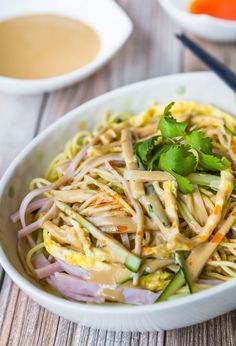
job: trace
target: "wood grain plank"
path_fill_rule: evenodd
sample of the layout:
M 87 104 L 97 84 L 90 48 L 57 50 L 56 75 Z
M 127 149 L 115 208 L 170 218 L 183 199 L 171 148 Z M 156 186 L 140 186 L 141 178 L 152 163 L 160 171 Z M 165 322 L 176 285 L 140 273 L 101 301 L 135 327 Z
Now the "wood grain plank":
M 79 345 L 88 345 L 88 340 L 90 332 L 90 328 L 84 327 L 77 325 L 76 324 L 76 328 L 73 337 L 72 345 L 74 346 Z
M 75 327 L 75 325 L 69 321 L 61 318 L 59 318 L 57 328 L 56 335 L 54 343 L 55 345 L 60 346 L 67 345 L 71 345 L 74 331 Z
M 21 332 L 20 337 L 18 341 L 20 345 L 22 345 L 29 346 L 33 344 L 37 344 L 37 342 L 39 338 L 40 332 L 40 328 L 37 327 L 41 325 L 40 321 L 42 321 L 44 311 L 40 307 L 39 305 L 34 302 L 32 302 L 27 296 L 27 300 L 23 309 L 21 306 L 21 310 L 23 310 L 24 314 L 23 322 L 21 326 Z M 18 323 L 18 319 L 15 319 L 14 322 L 17 327 Z M 32 342 L 33 339 L 36 342 Z
M 218 44 L 206 41 L 202 39 L 195 37 L 194 35 L 188 34 L 188 36 L 201 46 L 219 59 L 236 72 L 236 44 L 234 43 L 231 44 L 227 43 Z M 183 72 L 190 71 L 199 71 L 208 69 L 204 64 L 187 49 L 185 48 L 183 52 Z
M 22 148 L 32 139 L 36 122 L 37 122 L 37 116 L 39 112 L 42 98 L 42 95 L 32 96 L 20 96 L 0 94 L 0 114 L 1 118 L 0 153 L 1 160 L 0 161 L 0 176 L 2 175 L 10 163 Z M 0 330 L 3 319 L 4 312 L 4 308 L 6 304 L 4 297 L 7 298 L 7 293 L 11 286 L 7 280 L 7 285 L 4 285 L 5 273 L 0 265 L 0 292 L 3 287 L 5 292 L 0 297 L 1 306 L 0 319 Z
M 7 341 L 10 333 L 11 323 L 13 318 L 14 310 L 15 305 L 17 300 L 18 292 L 16 292 L 12 296 L 12 290 L 13 284 L 9 277 L 6 275 L 4 279 L 1 291 L 0 298 L 0 307 L 1 305 L 0 314 L 0 340 L 2 345 L 3 343 L 3 346 L 7 345 Z M 7 319 L 9 323 L 4 323 Z
M 0 94 L 0 109 L 1 125 L 0 132 L 1 130 L 0 141 L 0 177 L 6 169 L 9 164 L 28 142 L 32 139 L 42 99 L 42 95 L 36 96 L 17 96 L 2 94 Z
M 17 298 L 15 303 L 14 314 L 14 318 L 12 318 L 12 320 L 10 332 L 8 340 L 8 345 L 17 346 L 21 335 L 22 329 L 22 327 L 24 323 L 25 318 L 23 317 L 25 316 L 24 309 L 22 309 L 22 306 L 25 306 L 27 302 L 28 298 L 22 291 L 17 288 L 17 286 L 13 285 L 12 290 L 12 296 L 13 300 L 16 296 Z M 12 309 L 14 306 L 14 302 L 12 305 L 7 305 Z M 16 323 L 16 321 L 18 321 L 21 323 Z
M 221 345 L 234 346 L 236 341 L 236 332 L 235 327 L 236 317 L 236 313 L 232 311 L 232 313 L 220 316 L 220 317 L 198 325 L 171 331 L 167 332 L 166 339 L 166 345 L 171 346 L 187 345 L 196 346 L 204 346 L 208 345 L 221 346 Z

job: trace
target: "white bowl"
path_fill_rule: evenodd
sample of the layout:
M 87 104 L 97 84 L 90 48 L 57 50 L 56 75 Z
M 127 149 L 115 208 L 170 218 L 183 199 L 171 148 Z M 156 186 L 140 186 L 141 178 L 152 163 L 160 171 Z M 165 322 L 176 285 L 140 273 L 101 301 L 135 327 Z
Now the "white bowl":
M 125 43 L 132 31 L 133 26 L 131 21 L 124 11 L 112 0 L 52 0 L 19 0 L 4 1 L 1 5 L 0 20 L 3 20 L 19 16 L 35 14 L 50 14 L 59 15 L 81 20 L 90 25 L 99 35 L 101 42 L 100 50 L 94 60 L 88 64 L 80 68 L 68 73 L 59 76 L 42 79 L 32 80 L 28 80 L 9 78 L 0 76 L 0 91 L 12 93 L 25 94 L 31 94 L 49 91 L 63 87 L 81 80 L 94 72 L 108 61 L 121 47 Z
M 75 109 L 48 128 L 29 144 L 18 156 L 7 170 L 0 183 L 0 261 L 7 272 L 15 283 L 36 302 L 53 312 L 69 320 L 97 328 L 112 330 L 135 331 L 149 331 L 182 327 L 206 320 L 236 308 L 236 278 L 230 281 L 200 293 L 170 301 L 147 306 L 134 306 L 119 304 L 89 305 L 67 301 L 65 299 L 54 296 L 44 291 L 39 284 L 30 279 L 24 271 L 16 253 L 16 231 L 9 217 L 19 206 L 21 200 L 27 191 L 30 180 L 35 176 L 42 174 L 48 163 L 63 147 L 67 139 L 74 135 L 79 125 L 80 121 L 85 119 L 92 129 L 100 120 L 106 110 L 138 112 L 144 109 L 153 100 L 163 103 L 183 99 L 193 99 L 203 102 L 211 103 L 232 113 L 236 114 L 235 103 L 235 94 L 213 75 L 207 72 L 201 73 L 191 73 L 168 76 L 133 84 L 111 92 L 90 101 Z
M 202 38 L 213 41 L 224 42 L 236 41 L 236 21 L 225 20 L 202 14 L 196 15 L 188 12 L 188 7 L 190 3 L 190 0 L 159 0 L 159 2 L 168 14 L 182 27 Z

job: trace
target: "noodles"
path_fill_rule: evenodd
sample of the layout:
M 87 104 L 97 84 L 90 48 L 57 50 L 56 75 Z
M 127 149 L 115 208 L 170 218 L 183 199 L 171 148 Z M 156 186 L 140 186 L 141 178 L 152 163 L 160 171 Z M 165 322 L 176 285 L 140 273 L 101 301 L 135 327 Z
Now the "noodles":
M 39 243 L 41 244 L 38 244 L 31 249 L 27 254 L 26 261 L 27 266 L 28 266 L 32 273 L 34 273 L 34 268 L 31 262 L 31 257 L 32 259 L 33 254 L 44 247 L 44 243 Z
M 190 291 L 191 285 L 197 290 L 210 287 L 211 283 L 226 281 L 236 276 L 236 220 L 234 176 L 236 168 L 236 120 L 225 113 L 208 105 L 181 101 L 169 106 L 157 105 L 135 116 L 123 111 L 112 116 L 107 113 L 103 121 L 95 132 L 81 131 L 68 141 L 63 152 L 57 155 L 49 165 L 44 177 L 35 178 L 30 185 L 30 191 L 23 200 L 18 211 L 12 215 L 12 222 L 21 221 L 18 233 L 20 254 L 26 268 L 35 278 L 51 285 L 64 297 L 78 301 L 102 303 L 108 301 L 141 304 L 153 303 L 166 295 L 166 287 L 172 287 L 173 294 Z M 186 275 L 176 284 L 178 270 Z M 166 154 L 169 149 L 173 151 L 170 159 Z M 24 238 L 26 246 L 22 247 Z

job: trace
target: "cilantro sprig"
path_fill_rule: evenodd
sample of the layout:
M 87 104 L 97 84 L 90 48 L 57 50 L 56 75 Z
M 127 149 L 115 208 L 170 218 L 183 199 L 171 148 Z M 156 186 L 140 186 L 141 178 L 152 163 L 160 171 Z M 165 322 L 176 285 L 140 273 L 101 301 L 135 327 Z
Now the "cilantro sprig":
M 165 107 L 163 115 L 160 120 L 159 123 L 158 127 L 161 132 L 164 141 L 165 141 L 174 137 L 183 136 L 188 125 L 188 123 L 186 122 L 177 122 L 177 120 L 172 117 L 171 112 L 171 108 L 173 107 L 174 103 L 175 102 L 172 102 Z
M 136 155 L 136 159 L 138 163 L 140 168 L 144 168 L 147 164 L 149 159 L 151 159 L 152 151 L 155 147 L 155 143 L 158 137 L 159 136 L 154 136 L 142 142 L 137 142 L 134 146 L 134 150 Z
M 194 169 L 196 165 L 196 157 L 189 151 L 189 147 L 182 145 L 177 144 L 173 144 L 169 146 L 167 151 L 160 156 L 158 167 L 161 170 L 169 172 L 170 174 L 174 176 L 178 183 L 179 189 L 184 193 L 188 193 L 193 191 L 193 188 L 189 180 L 186 176 L 191 173 Z
M 206 154 L 210 154 L 212 151 L 212 145 L 211 140 L 210 138 L 206 138 L 202 132 L 195 130 L 193 130 L 184 136 L 186 143 L 187 144 L 191 146 L 193 148 Z
M 226 166 L 227 165 L 227 161 L 226 159 L 222 159 L 216 156 L 212 155 L 212 146 L 211 139 L 209 138 L 204 137 L 203 133 L 199 131 L 194 130 L 185 136 L 186 143 L 190 145 L 191 147 L 197 151 L 198 155 L 198 167 L 201 169 L 208 171 L 219 171 L 223 170 Z
M 172 117 L 171 110 L 174 104 L 174 101 L 166 106 L 158 124 L 158 129 L 161 133 L 161 137 L 155 136 L 141 142 L 136 143 L 134 147 L 137 163 L 141 169 L 156 170 L 161 170 L 169 172 L 176 179 L 180 191 L 184 193 L 189 193 L 193 191 L 193 187 L 187 176 L 191 173 L 197 170 L 204 171 L 221 171 L 228 165 L 228 161 L 224 158 L 222 159 L 212 154 L 212 143 L 210 138 L 206 137 L 202 132 L 197 130 L 187 132 L 188 122 L 179 122 Z

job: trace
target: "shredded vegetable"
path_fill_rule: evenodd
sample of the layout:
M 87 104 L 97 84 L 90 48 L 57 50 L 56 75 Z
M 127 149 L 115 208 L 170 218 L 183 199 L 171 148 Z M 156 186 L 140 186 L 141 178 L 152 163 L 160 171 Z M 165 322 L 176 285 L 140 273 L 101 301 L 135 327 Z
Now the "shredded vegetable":
M 69 300 L 100 304 L 107 301 L 131 304 L 151 304 L 187 294 L 191 294 L 236 277 L 236 189 L 234 181 L 236 169 L 236 120 L 231 116 L 212 106 L 189 101 L 182 101 L 166 105 L 154 105 L 140 114 L 134 115 L 122 112 L 112 115 L 107 113 L 102 123 L 93 131 L 80 131 L 66 144 L 63 152 L 58 154 L 49 165 L 44 177 L 35 178 L 30 185 L 30 191 L 23 200 L 18 210 L 11 217 L 12 222 L 19 224 L 18 237 L 18 252 L 25 269 L 37 280 L 52 287 L 60 295 Z

